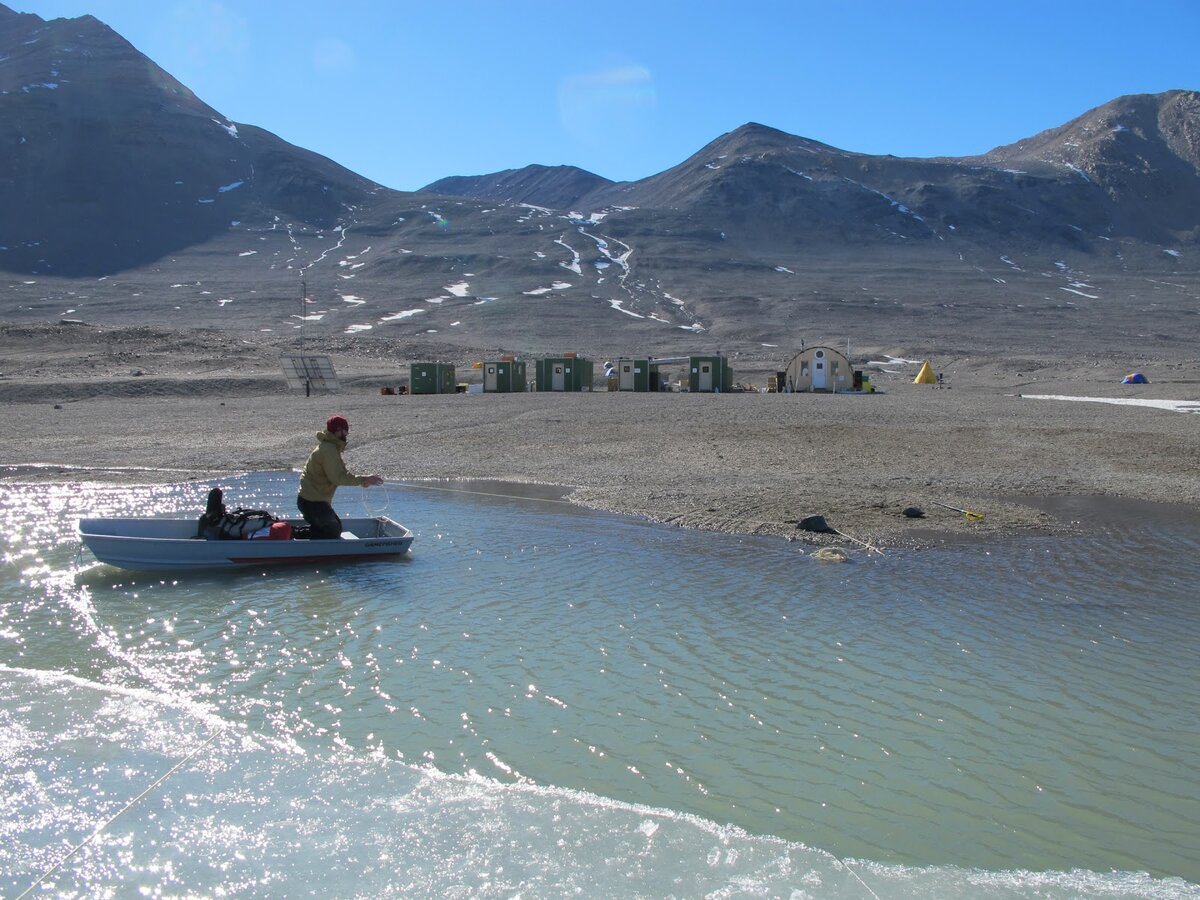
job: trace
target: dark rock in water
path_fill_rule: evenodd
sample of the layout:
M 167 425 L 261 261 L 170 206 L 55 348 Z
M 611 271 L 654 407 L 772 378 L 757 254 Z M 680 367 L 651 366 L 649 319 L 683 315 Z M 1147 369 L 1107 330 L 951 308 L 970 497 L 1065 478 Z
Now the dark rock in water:
M 830 527 L 824 517 L 820 515 L 812 515 L 800 519 L 796 527 L 806 531 L 817 533 L 835 533 L 833 528 Z
M 924 510 L 919 507 L 913 506 L 903 508 L 902 513 L 906 518 L 922 518 L 926 516 Z

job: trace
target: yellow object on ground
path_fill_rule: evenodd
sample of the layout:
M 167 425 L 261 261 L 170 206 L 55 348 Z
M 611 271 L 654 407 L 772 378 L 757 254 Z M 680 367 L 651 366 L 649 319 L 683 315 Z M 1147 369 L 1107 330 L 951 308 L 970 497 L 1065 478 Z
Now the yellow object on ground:
M 937 380 L 929 361 L 925 361 L 914 380 L 913 384 L 935 384 Z

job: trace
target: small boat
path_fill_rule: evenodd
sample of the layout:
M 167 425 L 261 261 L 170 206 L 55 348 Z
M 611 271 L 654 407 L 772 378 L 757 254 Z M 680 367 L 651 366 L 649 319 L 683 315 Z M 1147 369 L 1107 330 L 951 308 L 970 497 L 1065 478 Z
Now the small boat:
M 408 528 L 384 516 L 369 518 L 342 518 L 343 532 L 341 539 L 260 539 L 222 540 L 197 537 L 197 520 L 165 518 L 82 518 L 77 525 L 77 535 L 99 561 L 121 568 L 136 570 L 221 569 L 288 564 L 340 562 L 401 555 L 408 551 L 415 536 Z

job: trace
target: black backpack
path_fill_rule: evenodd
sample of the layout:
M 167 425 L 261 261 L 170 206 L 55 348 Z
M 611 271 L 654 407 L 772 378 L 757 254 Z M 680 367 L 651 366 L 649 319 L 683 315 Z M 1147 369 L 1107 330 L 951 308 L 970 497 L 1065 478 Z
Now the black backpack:
M 223 502 L 223 492 L 218 486 L 209 491 L 205 512 L 198 520 L 197 537 L 209 539 L 244 539 L 262 528 L 268 528 L 279 519 L 264 510 L 237 508 L 230 513 Z

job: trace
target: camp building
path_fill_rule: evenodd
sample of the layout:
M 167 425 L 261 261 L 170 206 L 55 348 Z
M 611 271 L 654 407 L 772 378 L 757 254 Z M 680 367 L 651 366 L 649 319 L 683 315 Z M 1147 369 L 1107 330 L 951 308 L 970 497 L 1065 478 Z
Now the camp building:
M 483 366 L 483 383 L 482 388 L 484 392 L 526 392 L 526 362 L 511 356 L 505 356 L 498 360 L 484 361 Z
M 853 369 L 846 355 L 833 348 L 822 346 L 813 346 L 801 350 L 787 365 L 779 389 L 784 392 L 831 392 L 850 391 L 856 388 Z
M 437 362 L 415 362 L 410 364 L 410 384 L 409 389 L 412 394 L 433 394 L 456 393 L 455 365 Z
M 664 390 L 660 369 L 659 361 L 648 358 L 620 358 L 617 365 L 618 390 L 622 391 L 645 392 L 656 392 Z
M 550 357 L 535 361 L 535 382 L 537 391 L 578 392 L 592 390 L 593 374 L 593 364 L 591 360 L 579 357 L 574 353 L 568 353 L 560 357 Z
M 718 354 L 711 356 L 690 356 L 689 361 L 689 391 L 694 392 L 727 392 L 733 389 L 733 374 L 725 356 Z

